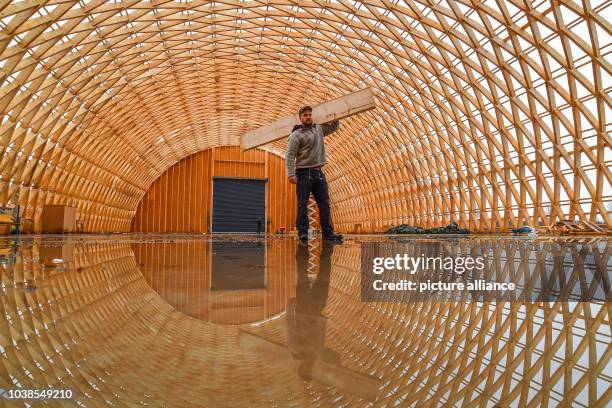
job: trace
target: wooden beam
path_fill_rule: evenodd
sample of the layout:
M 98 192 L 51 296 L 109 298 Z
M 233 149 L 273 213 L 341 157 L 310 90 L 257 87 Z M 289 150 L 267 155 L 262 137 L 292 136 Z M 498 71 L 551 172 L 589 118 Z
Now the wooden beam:
M 313 107 L 313 123 L 324 124 L 338 119 L 342 119 L 350 116 L 370 110 L 375 108 L 374 92 L 372 88 L 367 88 L 320 104 Z M 274 122 L 256 129 L 248 132 L 241 137 L 241 150 L 244 151 L 266 144 L 270 143 L 288 136 L 291 132 L 294 125 L 300 123 L 298 113 L 278 119 Z

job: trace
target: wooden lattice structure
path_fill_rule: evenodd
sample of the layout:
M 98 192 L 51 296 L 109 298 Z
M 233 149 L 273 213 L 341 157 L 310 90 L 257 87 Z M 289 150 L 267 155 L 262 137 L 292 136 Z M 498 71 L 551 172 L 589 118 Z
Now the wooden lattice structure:
M 223 407 L 236 406 L 304 406 L 367 406 L 367 402 L 349 393 L 314 382 L 304 383 L 292 369 L 239 347 L 239 328 L 280 345 L 288 343 L 284 312 L 268 320 L 240 326 L 223 325 L 195 319 L 176 310 L 149 287 L 132 249 L 133 236 L 113 237 L 67 241 L 25 242 L 8 263 L 0 262 L 0 385 L 4 391 L 18 387 L 27 389 L 54 388 L 72 389 L 76 400 L 87 406 L 105 405 L 107 400 L 118 406 L 154 405 Z M 324 313 L 327 318 L 325 344 L 339 354 L 342 367 L 382 379 L 374 407 L 403 406 L 608 406 L 611 397 L 610 360 L 610 302 L 547 302 L 530 304 L 502 302 L 360 302 L 359 266 L 360 245 L 353 243 L 334 248 L 329 293 Z M 572 242 L 551 240 L 464 240 L 458 245 L 464 250 L 474 249 L 494 254 L 493 269 L 537 276 L 551 262 L 550 255 L 570 258 L 578 269 L 598 268 L 605 271 L 611 252 L 609 241 L 584 239 Z M 293 262 L 297 240 L 271 240 L 268 250 L 275 258 Z M 40 262 L 63 251 L 64 262 L 59 264 Z M 174 235 L 173 245 L 195 245 Z M 146 240 L 164 243 L 164 237 L 147 235 Z M 283 273 L 274 262 L 270 273 Z M 159 252 L 159 246 L 150 243 L 150 251 Z M 581 282 L 586 274 L 578 273 Z
M 317 103 L 369 86 L 377 91 L 377 108 L 344 121 L 339 132 L 330 139 L 328 175 L 333 198 L 332 208 L 339 231 L 379 231 L 400 222 L 427 227 L 455 222 L 477 231 L 503 230 L 522 225 L 550 225 L 560 219 L 585 220 L 611 227 L 610 116 L 610 0 L 515 1 L 505 0 L 431 2 L 407 0 L 278 2 L 238 1 L 0 1 L 0 203 L 8 203 L 17 190 L 27 218 L 38 219 L 43 203 L 65 203 L 77 206 L 85 231 L 127 231 L 139 202 L 151 184 L 173 164 L 191 154 L 213 146 L 238 145 L 241 134 L 293 112 L 304 102 Z M 269 150 L 283 154 L 285 140 L 266 146 Z

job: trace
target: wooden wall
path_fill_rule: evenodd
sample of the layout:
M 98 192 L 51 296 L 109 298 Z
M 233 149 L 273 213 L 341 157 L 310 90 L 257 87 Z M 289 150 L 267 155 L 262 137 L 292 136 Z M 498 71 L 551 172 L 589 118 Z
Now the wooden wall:
M 255 149 L 241 153 L 238 146 L 225 146 L 203 150 L 184 159 L 172 166 L 158 179 L 150 187 L 139 204 L 131 226 L 131 231 L 140 232 L 210 232 L 212 217 L 212 177 L 217 176 L 225 177 L 268 178 L 266 185 L 266 217 L 270 222 L 268 232 L 274 232 L 281 226 L 285 226 L 287 231 L 295 230 L 296 201 L 295 186 L 287 182 L 284 158 L 260 149 Z
M 212 254 L 214 247 L 211 241 L 166 242 L 153 244 L 135 243 L 132 247 L 137 264 L 149 285 L 167 302 L 183 313 L 202 320 L 225 324 L 240 324 L 267 319 L 285 310 L 289 299 L 295 296 L 296 274 L 296 265 L 295 256 L 297 240 L 265 240 L 265 289 L 235 290 L 211 290 Z M 239 257 L 236 261 L 236 267 L 244 267 Z

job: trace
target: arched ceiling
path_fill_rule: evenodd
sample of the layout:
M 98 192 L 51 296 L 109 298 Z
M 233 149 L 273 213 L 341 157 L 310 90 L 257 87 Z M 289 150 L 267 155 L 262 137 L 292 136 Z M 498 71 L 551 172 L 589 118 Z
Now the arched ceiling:
M 342 121 L 341 130 L 328 141 L 328 172 L 336 220 L 345 230 L 359 223 L 364 229 L 375 230 L 403 222 L 428 226 L 457 221 L 480 231 L 575 217 L 612 225 L 610 109 L 611 1 L 404 1 L 184 1 L 176 2 L 154 1 L 0 1 L 0 181 L 2 202 L 8 202 L 17 189 L 27 212 L 36 217 L 43 203 L 70 203 L 78 206 L 88 230 L 128 230 L 131 217 L 149 185 L 175 162 L 205 148 L 238 143 L 243 132 L 295 111 L 304 101 L 313 104 L 369 86 L 377 90 L 377 109 Z M 282 155 L 285 141 L 270 144 L 267 148 Z

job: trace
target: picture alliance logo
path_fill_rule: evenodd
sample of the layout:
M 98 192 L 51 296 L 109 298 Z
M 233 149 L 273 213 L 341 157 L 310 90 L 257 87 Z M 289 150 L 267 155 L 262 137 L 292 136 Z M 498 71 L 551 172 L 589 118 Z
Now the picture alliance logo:
M 428 257 L 423 254 L 417 257 L 410 256 L 407 254 L 398 254 L 393 257 L 373 257 L 372 272 L 378 275 L 391 270 L 405 271 L 411 274 L 415 274 L 419 271 L 434 271 L 453 272 L 457 274 L 464 274 L 465 272 L 482 271 L 485 266 L 485 257 L 480 257 L 462 256 L 454 257 L 448 256 Z

